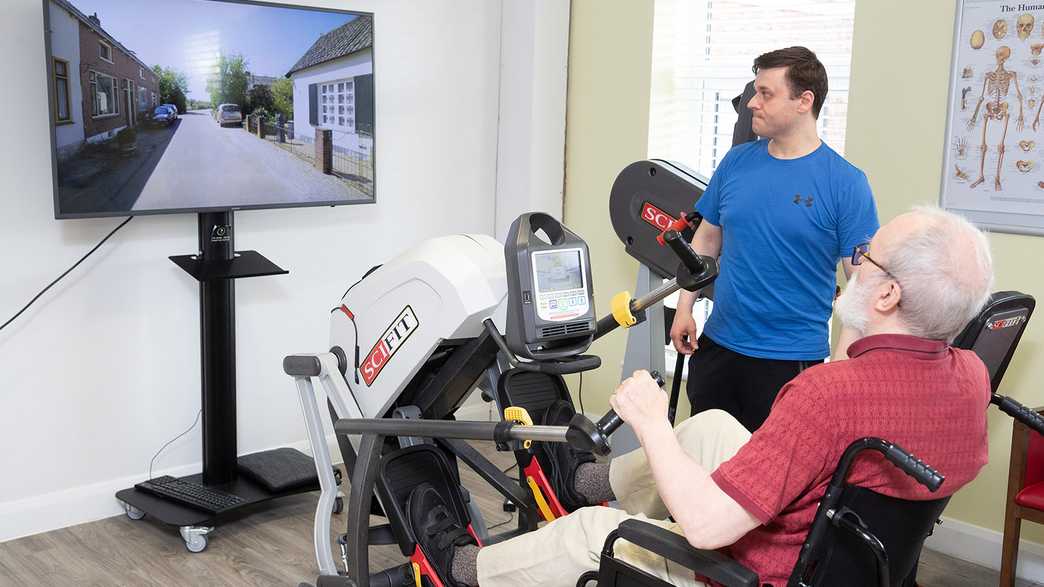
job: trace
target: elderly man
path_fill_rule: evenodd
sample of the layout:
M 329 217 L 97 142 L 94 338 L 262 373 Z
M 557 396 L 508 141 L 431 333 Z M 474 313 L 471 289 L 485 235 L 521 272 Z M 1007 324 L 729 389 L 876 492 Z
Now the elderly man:
M 952 348 L 947 344 L 984 305 L 992 286 L 991 258 L 985 236 L 961 217 L 937 209 L 918 208 L 891 221 L 853 252 L 854 277 L 837 303 L 836 312 L 853 341 L 846 347 L 847 358 L 807 369 L 783 387 L 764 425 L 752 435 L 735 419 L 719 409 L 697 414 L 672 431 L 666 418 L 667 398 L 644 370 L 621 383 L 610 403 L 635 430 L 643 448 L 605 464 L 583 463 L 584 479 L 601 478 L 605 492 L 617 498 L 626 511 L 603 507 L 584 507 L 531 533 L 479 549 L 463 530 L 448 522 L 437 496 L 414 494 L 410 510 L 422 547 L 453 585 L 573 585 L 581 573 L 597 568 L 600 550 L 608 533 L 629 517 L 644 519 L 684 535 L 695 548 L 727 550 L 730 555 L 759 574 L 761 584 L 785 585 L 841 453 L 854 439 L 875 435 L 899 444 L 936 468 L 947 480 L 934 495 L 881 458 L 860 459 L 850 471 L 849 482 L 886 495 L 912 500 L 945 497 L 971 481 L 987 461 L 986 409 L 991 391 L 986 368 L 973 353 Z M 625 542 L 617 547 L 615 554 L 676 585 L 698 585 L 691 572 Z

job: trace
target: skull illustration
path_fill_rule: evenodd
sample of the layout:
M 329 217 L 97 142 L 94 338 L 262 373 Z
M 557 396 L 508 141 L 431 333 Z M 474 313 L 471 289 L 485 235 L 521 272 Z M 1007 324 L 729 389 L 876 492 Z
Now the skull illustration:
M 1020 40 L 1026 40 L 1030 35 L 1034 27 L 1034 22 L 1035 20 L 1033 15 L 1029 13 L 1024 13 L 1017 18 L 1016 25 L 1017 35 Z
M 1007 34 L 1008 30 L 1007 23 L 1004 19 L 997 19 L 993 24 L 992 29 L 992 33 L 995 39 L 999 40 L 1004 38 Z

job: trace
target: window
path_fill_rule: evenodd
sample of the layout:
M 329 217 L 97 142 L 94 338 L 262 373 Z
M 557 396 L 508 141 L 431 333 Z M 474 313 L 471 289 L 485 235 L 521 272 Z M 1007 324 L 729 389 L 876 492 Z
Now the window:
M 139 78 L 142 80 L 146 79 L 145 78 L 144 73 L 144 69 L 140 67 L 139 68 Z
M 730 102 L 753 77 L 751 70 L 754 58 L 767 51 L 795 45 L 807 46 L 814 51 L 826 67 L 829 77 L 829 91 L 818 120 L 820 136 L 840 154 L 844 151 L 855 0 L 805 0 L 783 3 L 773 0 L 655 0 L 650 111 L 649 156 L 678 161 L 707 176 L 711 175 L 730 147 L 736 114 Z
M 92 96 L 93 116 L 98 117 L 115 115 L 119 113 L 119 108 L 117 86 L 115 78 L 99 72 L 91 71 L 89 76 L 90 82 L 90 91 Z
M 138 91 L 138 110 L 145 110 L 148 108 L 147 95 L 147 90 L 143 87 L 139 86 Z
M 151 94 L 151 102 L 152 106 L 156 106 L 157 104 L 157 98 L 155 93 L 153 91 Z
M 354 106 L 354 80 L 349 79 L 320 84 L 320 123 L 324 126 L 339 127 L 345 131 L 355 133 Z
M 100 58 L 110 63 L 113 63 L 112 54 L 112 47 L 103 41 L 99 41 L 99 54 Z
M 70 105 L 69 65 L 65 60 L 54 58 L 55 110 L 56 122 L 60 123 L 65 122 L 72 122 Z

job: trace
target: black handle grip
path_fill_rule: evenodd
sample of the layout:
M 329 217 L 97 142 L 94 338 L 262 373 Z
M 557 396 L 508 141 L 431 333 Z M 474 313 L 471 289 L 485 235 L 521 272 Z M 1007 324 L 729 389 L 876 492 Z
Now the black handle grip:
M 705 264 L 701 258 L 691 247 L 677 231 L 669 231 L 664 234 L 664 240 L 679 258 L 688 270 L 693 274 L 700 274 L 706 269 Z
M 595 426 L 601 432 L 603 436 L 607 438 L 624 423 L 623 421 L 613 409 L 610 409 L 603 417 L 596 422 Z M 661 388 L 665 384 L 664 380 L 658 371 L 651 371 L 650 375 L 657 383 Z
M 1020 403 L 1010 398 L 994 394 L 991 398 L 991 402 L 998 406 L 1000 410 L 1032 429 L 1040 434 L 1044 435 L 1044 417 Z
M 885 452 L 885 456 L 894 464 L 927 488 L 932 492 L 936 491 L 946 478 L 931 467 L 897 445 L 891 444 Z

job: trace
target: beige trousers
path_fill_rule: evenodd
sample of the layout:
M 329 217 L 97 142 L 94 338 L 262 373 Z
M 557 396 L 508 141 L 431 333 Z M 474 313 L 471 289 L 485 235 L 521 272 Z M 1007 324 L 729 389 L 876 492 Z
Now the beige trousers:
M 681 534 L 681 527 L 667 519 L 668 512 L 659 495 L 643 448 L 612 459 L 610 463 L 610 483 L 622 509 L 597 506 L 583 508 L 547 524 L 536 531 L 481 549 L 478 556 L 478 578 L 481 587 L 535 586 L 574 586 L 582 573 L 598 569 L 601 550 L 607 535 L 626 519 L 637 519 L 649 522 Z M 707 470 L 712 471 L 735 454 L 750 438 L 750 433 L 730 415 L 720 410 L 710 410 L 689 418 L 675 428 L 675 434 L 685 452 Z M 614 546 L 615 556 L 675 585 L 684 586 L 701 586 L 692 571 L 619 539 Z

